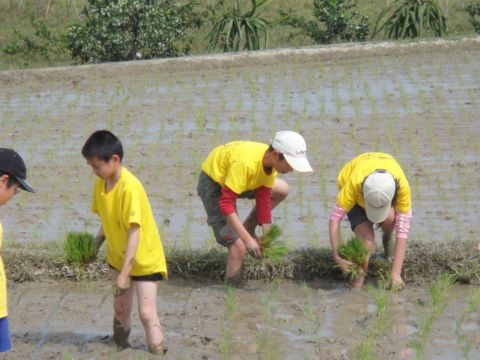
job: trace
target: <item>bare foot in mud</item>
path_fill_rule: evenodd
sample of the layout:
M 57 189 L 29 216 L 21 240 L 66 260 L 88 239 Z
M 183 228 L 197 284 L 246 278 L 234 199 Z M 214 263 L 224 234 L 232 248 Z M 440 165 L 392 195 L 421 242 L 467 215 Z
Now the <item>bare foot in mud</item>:
M 352 279 L 348 282 L 348 286 L 353 289 L 361 289 L 363 286 L 365 278 L 365 275 L 363 271 L 359 271 L 358 275 L 353 279 Z

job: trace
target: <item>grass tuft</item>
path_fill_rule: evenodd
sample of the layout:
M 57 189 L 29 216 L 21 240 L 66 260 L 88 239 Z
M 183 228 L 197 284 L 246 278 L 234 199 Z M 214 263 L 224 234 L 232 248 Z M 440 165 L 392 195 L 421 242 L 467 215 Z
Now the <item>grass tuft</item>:
M 84 265 L 88 263 L 92 256 L 94 252 L 94 238 L 92 234 L 85 232 L 68 232 L 66 239 L 64 243 L 64 248 L 67 262 L 74 265 Z

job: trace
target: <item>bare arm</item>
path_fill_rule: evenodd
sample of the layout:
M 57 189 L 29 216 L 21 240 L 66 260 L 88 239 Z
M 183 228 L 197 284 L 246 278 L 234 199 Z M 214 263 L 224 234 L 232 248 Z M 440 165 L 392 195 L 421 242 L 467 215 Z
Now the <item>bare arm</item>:
M 257 242 L 249 233 L 245 228 L 239 218 L 236 212 L 234 212 L 226 216 L 226 218 L 229 223 L 237 233 L 242 241 L 243 241 L 250 255 L 254 257 L 261 257 L 259 246 Z
M 94 245 L 96 248 L 97 252 L 102 245 L 105 240 L 105 237 L 102 226 L 100 226 L 96 236 L 95 237 L 94 241 Z
M 351 264 L 352 263 L 342 258 L 338 253 L 338 248 L 340 237 L 340 222 L 335 220 L 329 219 L 329 232 L 330 240 L 332 251 L 332 256 L 336 264 L 338 265 L 342 272 L 346 272 Z
M 118 289 L 123 290 L 128 289 L 130 285 L 130 273 L 134 263 L 137 250 L 140 238 L 140 226 L 137 224 L 132 224 L 128 232 L 128 238 L 126 251 L 125 260 L 119 275 L 118 276 L 115 284 Z

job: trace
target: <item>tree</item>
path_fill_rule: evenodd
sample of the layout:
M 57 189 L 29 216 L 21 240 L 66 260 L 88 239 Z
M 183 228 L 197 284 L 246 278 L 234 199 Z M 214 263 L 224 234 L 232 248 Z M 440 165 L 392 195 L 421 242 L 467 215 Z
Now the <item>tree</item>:
M 212 29 L 209 34 L 209 48 L 212 49 L 219 47 L 225 52 L 245 50 L 257 50 L 261 48 L 261 38 L 263 37 L 263 45 L 266 49 L 268 40 L 268 21 L 262 18 L 257 15 L 257 10 L 262 7 L 267 5 L 273 0 L 261 0 L 258 2 L 255 0 L 251 0 L 252 8 L 244 13 L 242 13 L 239 0 L 235 0 L 235 4 L 225 14 L 215 21 Z
M 77 24 L 69 27 L 67 36 L 68 46 L 74 59 L 81 62 L 93 63 L 111 61 L 132 60 L 138 58 L 168 57 L 178 55 L 179 51 L 175 45 L 176 42 L 184 38 L 186 29 L 191 26 L 198 25 L 198 19 L 192 15 L 193 2 L 189 2 L 185 5 L 179 5 L 176 1 L 170 0 L 89 0 L 87 6 L 81 11 L 86 21 L 82 24 Z
M 286 19 L 284 23 L 296 28 L 301 29 L 302 33 L 310 37 L 316 44 L 326 44 L 349 41 L 362 41 L 366 40 L 369 30 L 368 17 L 362 15 L 356 11 L 352 10 L 356 5 L 352 0 L 313 0 L 313 14 L 316 19 L 315 21 L 307 21 L 303 18 L 294 16 L 290 13 L 280 12 Z
M 395 2 L 383 9 L 378 16 L 372 36 L 373 37 L 383 29 L 387 38 L 392 39 L 398 39 L 415 38 L 425 36 L 428 31 L 439 37 L 447 33 L 446 19 L 441 9 L 434 0 L 395 0 Z M 386 16 L 387 18 L 380 27 L 380 24 Z

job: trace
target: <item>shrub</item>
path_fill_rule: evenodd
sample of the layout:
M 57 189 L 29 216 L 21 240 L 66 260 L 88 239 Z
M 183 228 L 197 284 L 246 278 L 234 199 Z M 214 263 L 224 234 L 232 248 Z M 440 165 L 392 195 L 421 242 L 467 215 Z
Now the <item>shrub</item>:
M 92 234 L 85 232 L 68 232 L 64 245 L 65 254 L 66 256 L 67 262 L 75 265 L 79 265 L 88 263 L 95 251 L 94 246 L 94 238 Z
M 474 28 L 476 33 L 480 33 L 480 1 L 471 1 L 470 3 L 466 5 L 462 8 L 469 16 L 469 21 L 472 25 Z
M 17 56 L 25 61 L 27 65 L 33 61 L 44 60 L 50 60 L 69 53 L 65 41 L 64 36 L 53 31 L 49 25 L 40 20 L 36 20 L 32 18 L 31 23 L 33 29 L 33 33 L 25 33 L 13 28 L 14 38 L 3 47 L 2 51 L 6 54 L 12 56 Z
M 447 33 L 446 18 L 443 14 L 441 9 L 434 0 L 395 0 L 395 2 L 383 9 L 378 16 L 373 32 L 372 37 L 384 29 L 387 38 L 392 39 L 398 39 L 415 38 L 423 36 L 428 32 L 432 32 L 434 36 L 440 37 Z M 386 16 L 387 18 L 380 27 L 380 24 Z
M 268 21 L 258 16 L 256 11 L 260 8 L 268 4 L 273 0 L 251 0 L 252 8 L 243 14 L 240 5 L 240 1 L 236 0 L 235 5 L 228 10 L 228 12 L 221 16 L 218 20 L 214 20 L 213 27 L 209 34 L 209 48 L 212 49 L 219 47 L 225 52 L 245 50 L 257 50 L 261 48 L 261 40 L 263 35 L 263 45 L 266 49 L 268 40 Z
M 362 15 L 356 11 L 352 10 L 356 5 L 352 0 L 313 0 L 313 14 L 316 19 L 315 21 L 307 21 L 302 17 L 297 17 L 289 13 L 281 12 L 281 15 L 285 17 L 284 24 L 300 29 L 303 34 L 309 36 L 316 44 L 326 44 L 349 41 L 363 41 L 367 38 L 369 31 L 368 17 Z
M 177 56 L 180 52 L 174 44 L 184 38 L 186 29 L 191 26 L 199 25 L 199 20 L 193 14 L 193 3 L 189 2 L 184 5 L 179 5 L 176 1 L 168 0 L 89 0 L 87 5 L 82 12 L 85 19 L 85 23 L 70 26 L 68 30 L 68 45 L 73 58 L 78 61 L 92 63 L 112 61 L 132 60 L 138 58 L 147 58 Z

